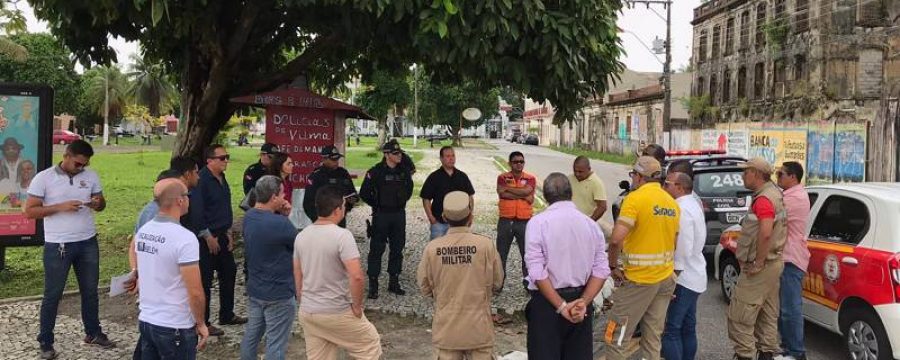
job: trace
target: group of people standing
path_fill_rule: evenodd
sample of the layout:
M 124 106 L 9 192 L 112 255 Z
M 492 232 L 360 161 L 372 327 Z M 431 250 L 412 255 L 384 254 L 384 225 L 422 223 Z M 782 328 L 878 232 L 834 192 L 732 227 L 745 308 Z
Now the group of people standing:
M 246 171 L 244 191 L 253 195 L 243 221 L 249 319 L 234 313 L 235 260 L 230 188 L 224 175 L 231 157 L 221 144 L 208 147 L 202 169 L 192 158 L 175 157 L 157 179 L 152 200 L 140 211 L 129 253 L 133 281 L 128 286 L 140 295 L 139 338 L 134 358 L 193 358 L 209 336 L 225 334 L 210 322 L 210 298 L 214 272 L 219 282 L 218 325 L 245 325 L 240 358 L 254 360 L 264 335 L 266 358 L 284 359 L 294 317 L 299 313 L 309 359 L 333 359 L 342 347 L 355 359 L 378 359 L 382 354 L 380 335 L 364 314 L 364 287 L 368 275 L 368 298 L 377 298 L 383 253 L 389 248 L 389 293 L 405 295 L 400 283 L 406 232 L 405 203 L 412 197 L 414 166 L 395 140 L 382 145 L 383 160 L 368 171 L 358 195 L 346 170 L 337 166 L 341 155 L 334 147 L 322 148 L 323 165 L 310 176 L 302 208 L 312 222 L 301 230 L 286 216 L 292 212 L 289 157 L 270 144 L 263 145 L 259 161 Z M 428 175 L 420 195 L 431 227 L 430 238 L 417 269 L 418 290 L 436 302 L 432 331 L 435 359 L 493 359 L 494 334 L 490 302 L 506 283 L 508 253 L 515 241 L 523 260 L 522 285 L 531 296 L 526 308 L 528 352 L 531 359 L 590 359 L 592 354 L 594 300 L 611 276 L 616 284 L 608 323 L 602 331 L 607 359 L 626 359 L 628 342 L 637 327 L 641 327 L 640 354 L 646 359 L 693 359 L 696 353 L 696 302 L 707 285 L 702 249 L 706 236 L 701 202 L 693 192 L 693 171 L 689 163 L 671 163 L 665 172 L 659 159 L 641 155 L 630 171 L 631 187 L 608 241 L 597 222 L 607 208 L 605 188 L 585 157 L 576 158 L 571 176 L 553 172 L 544 180 L 542 190 L 549 207 L 535 216 L 537 179 L 524 171 L 525 157 L 520 151 L 509 154 L 510 170 L 497 176 L 498 212 L 496 240 L 470 232 L 474 217 L 474 189 L 467 175 L 455 167 L 455 149 L 447 147 L 440 149 L 441 167 Z M 769 179 L 774 169 L 761 158 L 743 163 L 745 186 L 755 193 L 737 247 L 742 270 L 728 314 L 730 336 L 739 359 L 804 359 L 799 288 L 809 255 L 803 235 L 810 202 L 801 184 L 803 171 L 798 163 L 786 163 L 776 172 L 781 190 Z M 25 215 L 44 220 L 46 242 L 44 250 L 45 294 L 41 307 L 40 358 L 55 359 L 53 328 L 68 269 L 74 267 L 82 298 L 85 343 L 105 347 L 116 346 L 100 329 L 98 310 L 99 255 L 93 214 L 106 206 L 98 175 L 87 167 L 94 152 L 88 142 L 78 141 L 69 144 L 60 164 L 37 174 L 29 187 Z M 367 273 L 362 271 L 361 256 L 352 234 L 342 226 L 357 196 L 372 207 L 371 240 Z

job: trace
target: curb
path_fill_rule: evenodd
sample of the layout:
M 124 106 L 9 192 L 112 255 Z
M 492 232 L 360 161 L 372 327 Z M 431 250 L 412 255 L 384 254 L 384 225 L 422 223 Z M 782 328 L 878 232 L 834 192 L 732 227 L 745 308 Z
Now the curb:
M 17 297 L 12 298 L 0 299 L 0 305 L 5 305 L 13 303 L 24 302 L 29 302 L 43 299 L 44 295 L 42 294 L 40 295 L 36 295 Z M 68 290 L 64 291 L 62 297 L 69 297 L 80 293 L 80 290 Z M 108 293 L 110 288 L 107 286 L 98 287 L 98 296 L 104 293 Z

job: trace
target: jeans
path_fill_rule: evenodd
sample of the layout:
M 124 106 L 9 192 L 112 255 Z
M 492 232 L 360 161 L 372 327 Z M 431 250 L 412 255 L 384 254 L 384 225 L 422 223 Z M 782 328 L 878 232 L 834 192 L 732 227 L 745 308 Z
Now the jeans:
M 430 240 L 446 235 L 449 229 L 449 224 L 445 223 L 438 222 L 430 225 Z
M 697 301 L 700 294 L 680 285 L 677 285 L 674 293 L 674 297 L 671 301 L 667 312 L 665 328 L 662 340 L 662 356 L 667 360 L 694 360 L 697 351 L 696 320 Z
M 81 298 L 81 313 L 85 334 L 89 336 L 96 336 L 102 332 L 99 320 L 99 304 L 98 293 L 99 271 L 99 249 L 96 236 L 86 240 L 64 244 L 52 243 L 45 243 L 43 253 L 44 275 L 44 295 L 40 310 L 40 332 L 37 339 L 43 347 L 50 347 L 55 343 L 54 332 L 59 303 L 63 293 L 70 267 L 74 268 Z
M 524 260 L 525 246 L 525 231 L 528 220 L 517 220 L 500 218 L 497 227 L 497 248 L 503 265 L 504 277 L 504 284 L 507 277 L 507 259 L 514 239 L 517 244 L 521 259 L 522 273 L 523 278 L 527 278 L 527 268 Z
M 139 324 L 141 347 L 141 358 L 144 360 L 194 360 L 196 357 L 196 349 L 198 342 L 198 336 L 195 328 L 183 329 L 175 329 L 155 325 L 141 321 Z
M 802 311 L 802 280 L 805 274 L 800 268 L 791 263 L 785 263 L 784 269 L 780 280 L 781 284 L 780 293 L 780 315 L 778 321 L 782 347 L 787 355 L 798 357 L 805 356 L 804 337 L 804 321 Z
M 233 254 L 227 247 L 228 243 L 227 233 L 228 229 L 218 230 L 212 233 L 217 237 L 220 249 L 218 254 L 214 255 L 210 253 L 206 240 L 199 238 L 200 248 L 200 260 L 199 264 L 201 272 L 201 278 L 206 300 L 205 307 L 205 323 L 210 326 L 210 307 L 212 282 L 214 277 L 214 273 L 218 272 L 219 294 L 220 303 L 219 314 L 219 323 L 230 321 L 235 315 L 233 311 L 234 307 L 234 293 L 237 268 Z
M 240 356 L 241 360 L 257 360 L 257 348 L 263 335 L 266 334 L 266 360 L 285 360 L 287 346 L 298 305 L 293 297 L 282 300 L 267 301 L 249 297 L 248 306 L 249 317 L 248 322 L 245 326 L 245 332 L 241 344 Z

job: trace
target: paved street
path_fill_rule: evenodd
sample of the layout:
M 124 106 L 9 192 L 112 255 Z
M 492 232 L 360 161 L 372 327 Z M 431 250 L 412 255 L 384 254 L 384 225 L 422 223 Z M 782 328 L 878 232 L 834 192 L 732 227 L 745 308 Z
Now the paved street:
M 709 290 L 700 297 L 698 308 L 698 334 L 700 346 L 697 359 L 730 359 L 731 349 L 727 334 L 725 311 L 727 307 L 722 297 L 721 287 L 713 277 L 710 264 Z M 495 155 L 506 158 L 510 152 L 518 150 L 524 154 L 526 159 L 525 170 L 536 175 L 540 184 L 547 175 L 553 172 L 571 173 L 571 166 L 574 156 L 541 147 L 517 144 L 499 140 L 489 142 L 498 148 Z M 808 348 L 808 358 L 812 360 L 846 359 L 843 338 L 820 327 L 807 323 L 806 330 L 806 344 Z M 620 191 L 617 186 L 618 182 L 627 178 L 628 167 L 623 165 L 593 160 L 592 167 L 605 183 L 610 201 L 614 200 Z M 611 215 L 608 211 L 604 218 L 611 222 Z M 706 260 L 711 263 L 712 259 Z

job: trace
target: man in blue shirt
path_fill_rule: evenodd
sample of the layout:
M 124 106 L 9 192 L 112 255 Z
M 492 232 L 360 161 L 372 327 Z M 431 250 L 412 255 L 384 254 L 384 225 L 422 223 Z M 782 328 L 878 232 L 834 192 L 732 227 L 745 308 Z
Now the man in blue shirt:
M 284 359 L 288 341 L 296 312 L 295 287 L 292 268 L 293 244 L 298 231 L 289 220 L 278 212 L 290 206 L 283 196 L 282 179 L 271 175 L 266 175 L 259 179 L 255 187 L 257 198 L 256 205 L 246 213 L 243 222 L 243 232 L 247 265 L 250 270 L 247 284 L 249 321 L 245 328 L 245 332 L 241 345 L 241 360 L 255 360 L 257 356 L 257 348 L 263 335 L 266 335 L 266 359 Z
M 219 311 L 219 325 L 238 325 L 246 323 L 248 319 L 234 315 L 234 290 L 237 267 L 233 256 L 234 242 L 230 232 L 233 221 L 231 202 L 231 191 L 224 173 L 231 158 L 222 145 L 213 144 L 206 151 L 206 166 L 200 172 L 198 185 L 190 195 L 190 204 L 188 229 L 197 234 L 200 244 L 200 266 L 206 298 L 206 322 L 211 336 L 222 335 L 224 331 L 210 325 L 210 296 L 214 272 L 218 272 L 220 306 Z

